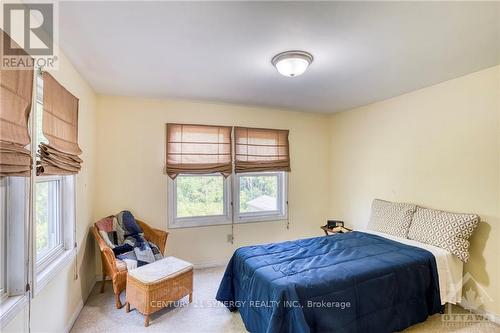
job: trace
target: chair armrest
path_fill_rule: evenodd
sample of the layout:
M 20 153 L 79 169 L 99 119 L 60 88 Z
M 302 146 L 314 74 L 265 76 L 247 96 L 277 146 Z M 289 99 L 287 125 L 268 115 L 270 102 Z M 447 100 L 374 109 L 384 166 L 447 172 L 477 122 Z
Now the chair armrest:
M 113 274 L 117 273 L 117 269 L 116 260 L 114 253 L 111 248 L 108 247 L 101 250 L 101 256 L 102 260 L 104 260 L 108 270 L 109 270 L 109 273 Z
M 109 275 L 113 275 L 117 272 L 116 259 L 114 253 L 110 247 L 105 243 L 100 234 L 95 224 L 92 228 L 92 231 L 100 249 L 101 253 L 101 258 L 103 267 Z
M 153 241 L 152 239 L 152 242 L 158 246 L 161 253 L 164 254 L 166 247 L 166 243 L 168 236 L 168 232 L 158 229 L 153 229 L 155 236 L 155 240 Z
M 150 242 L 154 243 L 159 249 L 162 254 L 164 254 L 166 247 L 166 243 L 168 235 L 168 232 L 159 229 L 153 228 L 144 222 L 136 219 L 136 220 L 142 229 L 144 233 L 144 237 Z

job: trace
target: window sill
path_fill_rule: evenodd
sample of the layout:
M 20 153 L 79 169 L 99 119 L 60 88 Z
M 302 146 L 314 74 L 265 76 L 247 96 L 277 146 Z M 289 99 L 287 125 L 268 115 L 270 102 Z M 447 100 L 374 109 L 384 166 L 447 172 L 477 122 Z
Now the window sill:
M 21 295 L 19 296 L 11 296 L 6 298 L 0 305 L 0 329 L 4 329 L 11 320 L 19 313 L 23 310 L 28 301 L 28 295 Z
M 287 216 L 281 215 L 270 215 L 268 216 L 257 216 L 239 217 L 235 220 L 235 224 L 242 223 L 249 223 L 268 222 L 279 221 L 283 221 L 287 219 Z
M 227 225 L 231 225 L 231 221 L 226 219 L 222 220 L 218 220 L 214 219 L 216 220 L 206 220 L 202 222 L 203 221 L 190 220 L 182 221 L 170 222 L 168 227 L 171 229 L 194 228 L 199 227 L 218 226 Z
M 170 222 L 168 226 L 170 230 L 171 229 L 197 228 L 203 227 L 218 226 L 231 225 L 231 220 L 208 220 L 208 219 L 203 222 L 194 220 L 177 221 L 175 222 Z M 272 222 L 283 221 L 287 220 L 287 216 L 281 215 L 269 215 L 267 216 L 261 216 L 241 217 L 236 219 L 234 223 L 237 224 L 253 223 L 266 222 Z
M 36 282 L 34 288 L 34 297 L 56 276 L 71 260 L 75 258 L 76 252 L 76 248 L 72 248 L 74 249 L 67 250 L 56 260 L 51 263 L 41 271 L 36 273 Z

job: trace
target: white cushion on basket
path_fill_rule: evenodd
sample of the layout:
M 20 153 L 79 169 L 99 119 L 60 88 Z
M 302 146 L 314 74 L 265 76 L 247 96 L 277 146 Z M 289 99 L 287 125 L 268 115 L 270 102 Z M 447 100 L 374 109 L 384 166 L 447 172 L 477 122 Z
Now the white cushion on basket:
M 172 256 L 170 256 L 149 264 L 139 267 L 128 272 L 131 276 L 145 284 L 149 284 L 158 282 L 170 277 L 175 274 L 185 272 L 193 268 L 193 265 L 190 263 Z

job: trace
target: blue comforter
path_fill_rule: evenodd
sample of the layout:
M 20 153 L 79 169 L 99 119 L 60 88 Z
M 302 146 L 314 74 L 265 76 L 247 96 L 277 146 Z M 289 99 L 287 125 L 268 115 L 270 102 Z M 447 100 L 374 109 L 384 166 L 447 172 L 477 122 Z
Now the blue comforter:
M 247 329 L 253 333 L 269 332 L 392 332 L 401 330 L 421 321 L 440 310 L 440 300 L 437 270 L 434 256 L 426 250 L 396 242 L 379 236 L 360 232 L 349 233 L 263 245 L 243 247 L 236 250 L 228 265 L 215 299 L 222 302 L 231 310 L 238 310 Z

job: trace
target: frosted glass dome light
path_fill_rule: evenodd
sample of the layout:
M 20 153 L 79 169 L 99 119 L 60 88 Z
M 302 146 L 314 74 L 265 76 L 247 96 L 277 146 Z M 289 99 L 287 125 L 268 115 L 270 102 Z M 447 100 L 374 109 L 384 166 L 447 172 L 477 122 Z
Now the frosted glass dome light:
M 276 68 L 279 73 L 285 76 L 290 77 L 295 77 L 300 75 L 304 73 L 313 60 L 313 56 L 309 53 L 304 51 L 287 51 L 278 54 L 274 56 L 271 62 Z

